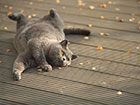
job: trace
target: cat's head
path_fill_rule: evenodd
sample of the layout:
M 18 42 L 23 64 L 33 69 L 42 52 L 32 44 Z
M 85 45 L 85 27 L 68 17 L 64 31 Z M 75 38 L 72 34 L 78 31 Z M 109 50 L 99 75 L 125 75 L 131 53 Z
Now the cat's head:
M 61 41 L 62 42 L 56 44 L 56 43 L 51 45 L 50 48 L 49 53 L 48 60 L 47 60 L 49 64 L 51 64 L 53 66 L 67 66 L 71 64 L 71 61 L 77 58 L 77 56 L 72 53 L 68 47 L 68 42 L 69 44 L 68 40 L 65 40 Z
M 53 7 L 49 12 L 49 14 L 45 16 L 44 15 L 44 20 L 45 20 L 49 22 L 55 27 L 61 29 L 65 28 L 64 27 L 64 23 L 60 16 L 59 15 Z

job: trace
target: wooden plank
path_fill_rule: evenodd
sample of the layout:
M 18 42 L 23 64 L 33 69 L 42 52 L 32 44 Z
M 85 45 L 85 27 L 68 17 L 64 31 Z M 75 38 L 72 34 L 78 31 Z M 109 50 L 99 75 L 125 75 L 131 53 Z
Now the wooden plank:
M 34 101 L 35 103 L 35 99 L 44 100 L 44 101 L 46 100 L 42 99 L 44 97 L 50 100 L 51 100 L 53 96 L 54 100 L 53 102 L 57 101 L 58 99 L 57 103 L 59 103 L 59 101 L 62 103 L 67 102 L 64 100 L 70 100 L 70 98 L 75 98 L 75 100 L 76 102 L 83 103 L 83 102 L 87 102 L 87 104 L 91 103 L 91 102 L 96 104 L 96 102 L 102 104 L 102 103 L 111 104 L 116 105 L 124 103 L 124 105 L 131 105 L 132 103 L 136 105 L 139 105 L 139 100 L 140 96 L 138 95 L 127 93 L 123 91 L 122 92 L 123 94 L 119 96 L 116 94 L 117 90 L 113 90 L 105 88 L 89 85 L 71 81 L 65 80 L 47 76 L 37 75 L 39 74 L 28 73 L 24 73 L 23 78 L 20 82 L 13 82 L 11 79 L 11 75 L 8 70 L 5 70 L 5 73 L 3 74 L 8 75 L 1 78 L 0 76 L 1 80 L 1 81 L 12 84 L 16 84 L 12 86 L 6 85 L 7 86 L 3 85 L 1 88 L 5 90 L 5 91 L 1 93 L 6 95 L 2 96 L 4 95 L 0 95 L 0 97 L 4 98 L 8 98 L 9 100 L 14 99 L 17 97 L 20 97 L 15 100 L 18 102 L 23 102 L 23 96 L 25 97 L 29 97 L 30 102 Z M 16 94 L 16 96 L 11 97 L 12 94 Z M 81 99 L 77 102 L 76 100 L 78 99 Z M 55 98 L 56 96 L 60 98 Z M 111 99 L 113 101 L 108 101 Z M 30 91 L 30 92 L 28 91 L 29 89 Z M 61 98 L 62 101 L 60 101 Z M 80 101 L 80 100 L 82 100 L 84 101 Z M 35 92 L 36 94 L 33 93 Z M 38 84 L 39 82 L 39 86 Z
M 97 68 L 95 71 L 98 71 L 106 73 L 114 74 L 124 76 L 135 78 L 140 78 L 140 76 L 136 73 L 139 72 L 139 67 L 138 65 L 134 63 L 134 65 L 129 65 L 129 63 L 123 63 L 120 59 L 120 62 L 116 62 L 115 59 L 114 60 L 112 56 L 113 61 L 112 59 L 112 61 L 108 61 L 111 59 L 104 59 L 104 61 L 101 60 L 104 58 L 99 59 L 99 58 L 95 56 L 90 56 L 93 58 L 87 57 L 89 58 L 84 57 L 84 51 L 78 60 L 77 59 L 75 63 L 73 63 L 74 68 L 75 67 L 77 67 L 82 68 L 80 67 L 91 70 L 93 65 L 94 66 Z M 4 44 L 4 42 L 0 42 L 0 53 L 5 55 L 14 56 L 13 61 L 12 59 L 12 64 L 14 59 L 15 59 L 15 55 L 16 53 L 11 43 L 12 39 L 11 41 L 7 40 L 6 39 Z M 5 39 L 4 37 L 10 36 L 14 36 L 15 35 L 8 33 L 9 34 L 5 33 L 6 34 L 0 34 L 5 36 L 2 37 Z M 98 53 L 94 55 L 99 55 L 99 56 L 101 55 L 99 51 L 98 52 L 94 46 L 93 47 L 95 51 L 92 51 Z M 78 51 L 78 52 L 82 52 L 83 51 L 79 51 L 82 49 L 77 50 L 77 51 L 74 49 L 76 47 L 72 47 L 73 51 L 76 53 Z M 84 66 L 80 66 L 79 63 L 81 62 L 85 63 Z M 88 65 L 87 62 L 91 62 L 95 64 L 92 65 Z M 11 49 L 11 52 L 6 52 L 6 49 Z M 1 60 L 5 59 L 5 57 L 4 59 L 2 55 L 1 57 Z M 117 67 L 118 68 L 115 68 L 114 67 L 114 63 Z M 126 59 L 128 55 L 129 58 L 129 54 L 126 54 Z M 72 45 L 75 46 L 77 46 L 77 44 Z M 117 50 L 116 52 L 112 55 L 116 54 Z M 119 53 L 121 52 L 117 51 L 119 52 L 118 54 L 120 57 Z M 108 51 L 105 53 L 108 54 Z M 96 63 L 99 62 L 100 62 L 100 64 Z M 7 62 L 6 60 L 4 64 Z M 77 41 L 77 43 L 78 42 L 79 42 L 81 41 Z M 88 45 L 87 48 L 85 49 L 88 49 Z M 115 55 L 116 57 L 115 58 L 118 56 L 116 55 Z M 80 38 L 78 39 L 82 40 Z M 113 70 L 112 70 L 113 68 L 115 69 Z M 81 36 L 77 36 L 79 37 Z M 76 38 L 74 38 L 75 40 Z M 103 55 L 105 55 L 104 53 Z M 76 41 L 76 40 L 75 41 L 76 43 Z M 125 52 L 124 53 L 125 55 Z M 131 56 L 131 53 L 130 54 Z M 107 58 L 107 55 L 106 56 Z M 129 62 L 129 59 L 128 60 Z M 124 64 L 121 64 L 122 63 Z M 135 66 L 136 65 L 138 66 Z
M 124 13 L 129 14 L 133 12 L 134 12 L 138 15 L 139 15 L 139 11 L 138 13 L 137 8 L 130 9 L 133 7 L 122 6 L 116 5 L 116 2 L 113 2 L 114 5 L 108 5 L 107 8 L 100 8 L 99 5 L 101 3 L 106 3 L 103 1 L 99 2 L 95 2 L 91 1 L 93 2 L 88 2 L 85 0 L 82 1 L 87 5 L 83 6 L 78 6 L 78 5 L 77 1 L 73 0 L 69 1 L 70 0 L 61 0 L 63 1 L 59 1 L 61 2 L 57 4 L 63 6 L 67 7 L 71 7 L 75 8 L 73 7 L 80 8 L 88 8 L 88 6 L 92 4 L 93 5 L 96 7 L 96 10 L 105 11 L 112 12 L 116 12 L 126 14 Z M 38 2 L 38 0 L 30 0 L 34 3 L 33 6 L 35 3 L 39 4 L 40 3 L 53 4 L 57 5 L 56 0 L 46 1 L 42 2 Z M 132 2 L 127 1 L 129 5 L 129 3 L 130 3 L 138 6 L 137 2 L 133 1 L 134 2 L 130 1 Z M 119 7 L 120 9 L 120 11 L 116 11 L 115 9 Z M 27 0 L 23 1 L 21 2 L 27 2 L 25 1 Z M 8 3 L 10 2 L 5 2 Z M 28 3 L 29 5 L 29 2 Z
M 84 9 L 80 10 L 79 8 L 72 8 L 68 6 L 59 5 L 48 3 L 46 4 L 42 3 L 38 3 L 38 2 L 34 4 L 31 6 L 30 7 L 29 2 L 25 1 L 24 2 L 22 1 L 18 1 L 20 0 L 16 1 L 20 3 L 22 2 L 26 4 L 22 6 L 15 5 L 14 3 L 10 2 L 9 6 L 10 4 L 14 7 L 12 8 L 14 9 L 18 7 L 20 7 L 20 8 L 25 10 L 26 13 L 26 9 L 33 8 L 35 7 L 35 9 L 43 10 L 47 10 L 51 8 L 55 8 L 54 7 L 58 10 L 56 11 L 63 12 L 64 12 L 68 14 L 81 15 L 79 16 L 91 17 L 99 19 L 101 18 L 99 17 L 103 15 L 106 18 L 103 20 L 110 20 L 115 21 L 115 17 L 117 16 L 121 16 L 120 17 L 125 19 L 125 23 L 126 22 L 130 23 L 129 21 L 128 21 L 130 17 L 133 17 L 129 15 L 131 14 L 122 14 L 118 13 L 114 12 L 116 13 L 111 13 L 107 11 L 103 11 L 93 10 L 95 11 L 88 9 Z M 135 15 L 137 16 L 133 16 L 135 17 L 135 21 L 131 23 L 133 23 L 137 23 L 138 19 L 139 21 L 139 16 Z M 5 6 L 3 5 L 7 3 L 2 4 L 4 3 L 1 3 L 1 9 Z M 38 5 L 37 7 L 35 6 Z M 38 7 L 39 5 L 39 9 Z M 33 10 L 32 12 L 34 12 Z
M 88 20 L 87 17 L 82 17 L 78 18 L 80 17 L 75 15 L 69 14 L 71 16 L 68 16 L 68 14 L 63 14 L 62 12 L 62 14 L 59 12 L 62 18 L 66 21 L 72 21 L 79 24 L 85 24 L 86 25 L 90 23 L 97 27 L 101 26 L 99 27 L 113 28 L 114 29 L 115 27 L 115 29 L 128 31 L 131 30 L 133 32 L 135 29 L 135 32 L 139 32 L 139 30 L 137 30 L 137 25 L 133 24 L 131 24 L 123 23 L 123 24 L 119 22 L 115 21 L 105 20 L 107 21 L 99 19 L 98 18 L 98 22 L 97 23 L 97 19 L 88 17 Z M 37 4 L 35 5 L 34 3 L 33 7 L 39 7 L 39 4 Z M 44 8 L 47 6 L 45 5 L 40 5 L 40 7 Z M 44 13 L 41 15 L 39 11 L 39 14 L 37 15 L 41 16 L 44 15 Z M 33 13 L 31 12 L 27 11 L 29 12 L 27 13 Z M 115 25 L 110 25 L 112 24 L 117 24 Z M 93 22 L 94 23 L 91 22 L 92 20 Z M 103 23 L 105 24 L 100 24 Z M 26 3 L 25 5 L 27 5 Z
M 137 0 L 110 0 L 112 4 L 111 5 L 120 6 L 133 8 L 136 7 L 134 8 L 139 8 L 139 2 L 138 4 Z M 109 6 L 108 2 L 110 1 L 108 0 L 99 0 L 101 1 L 97 0 L 83 0 L 90 3 L 95 3 L 93 2 L 98 3 L 104 3 L 108 4 Z
M 95 102 L 90 102 L 90 101 L 78 98 L 65 95 L 57 93 L 50 92 L 46 90 L 42 90 L 35 88 L 36 89 L 24 86 L 15 85 L 3 83 L 4 82 L 0 82 L 1 87 L 0 88 L 0 93 L 1 91 L 0 97 L 4 99 L 6 99 L 12 101 L 14 100 L 15 101 L 19 103 L 23 103 L 23 105 L 52 105 L 52 104 L 59 105 L 64 105 L 62 104 L 68 105 L 72 104 L 79 105 L 90 105 L 94 104 L 97 105 L 101 105 L 103 104 L 99 104 Z
M 135 67 L 123 65 L 121 64 L 120 66 L 116 64 L 108 62 L 108 65 L 107 62 L 102 62 L 98 60 L 93 60 L 82 57 L 78 58 L 80 59 L 74 61 L 72 65 L 72 67 L 68 67 L 64 68 L 61 70 L 55 70 L 52 72 L 47 73 L 43 72 L 41 73 L 37 73 L 36 69 L 28 70 L 30 72 L 41 75 L 47 76 L 51 76 L 68 80 L 76 81 L 78 82 L 100 86 L 114 89 L 121 90 L 138 94 L 140 94 L 139 88 L 136 87 L 139 87 L 140 77 L 137 73 L 136 71 L 138 71 L 140 67 L 135 70 L 134 71 Z M 4 74 L 5 74 L 4 76 L 7 77 L 6 74 L 7 70 L 4 69 L 7 68 L 9 72 L 12 72 L 12 67 L 15 57 L 12 56 L 0 55 L 0 60 L 4 63 L 0 64 L 0 67 L 5 70 L 1 70 L 1 75 Z M 130 67 L 134 69 L 129 69 L 125 72 L 124 71 L 125 69 L 120 67 L 122 67 L 122 66 L 126 67 L 126 69 Z M 126 87 L 131 87 L 133 86 L 137 88 L 132 89 Z M 84 65 L 82 66 L 78 64 L 82 62 Z M 87 64 L 87 62 L 91 62 L 93 64 Z M 119 68 L 118 70 L 113 66 L 115 66 Z M 23 79 L 25 78 L 24 75 L 26 74 L 23 74 Z M 95 69 L 94 70 L 91 68 L 95 67 Z M 110 73 L 106 73 L 106 69 L 108 72 Z M 114 75 L 114 74 L 118 74 L 119 75 Z M 116 71 L 120 71 L 118 72 L 116 72 Z M 12 73 L 7 73 L 10 74 Z M 125 74 L 124 76 L 122 75 Z M 126 77 L 129 76 L 131 77 Z M 104 63 L 104 67 L 103 65 Z M 123 71 L 124 73 L 122 73 Z M 3 75 L 2 77 L 3 79 Z M 35 78 L 37 78 L 36 76 Z M 118 84 L 120 85 L 117 85 Z

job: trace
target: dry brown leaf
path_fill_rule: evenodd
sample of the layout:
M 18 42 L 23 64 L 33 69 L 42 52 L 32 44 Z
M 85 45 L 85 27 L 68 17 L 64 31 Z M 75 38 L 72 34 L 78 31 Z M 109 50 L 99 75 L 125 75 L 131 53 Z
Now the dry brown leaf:
M 122 92 L 120 91 L 117 92 L 118 95 L 122 95 Z
M 85 36 L 84 39 L 86 39 L 86 40 L 90 38 L 87 36 Z
M 103 50 L 103 47 L 101 46 L 97 46 L 98 51 L 99 50 Z
M 108 6 L 104 3 L 103 3 L 99 5 L 101 8 L 106 8 Z
M 5 25 L 4 30 L 8 30 L 8 26 L 7 28 Z
M 92 63 L 88 61 L 88 64 L 90 64 Z
M 32 14 L 33 17 L 37 16 L 37 14 Z
M 92 10 L 95 9 L 95 6 L 90 5 L 89 8 L 90 9 Z
M 24 10 L 20 10 L 20 13 L 24 13 Z
M 130 18 L 129 21 L 132 22 L 136 19 L 134 18 Z
M 106 33 L 101 32 L 100 35 L 102 36 Z
M 101 19 L 104 19 L 104 16 L 100 16 Z
M 30 14 L 28 17 L 29 19 L 33 17 L 31 16 Z
M 61 68 L 63 67 L 58 67 L 59 70 L 63 69 Z
M 12 12 L 9 12 L 8 11 L 7 16 L 12 14 Z
M 112 4 L 112 1 L 108 1 L 108 4 Z
M 8 8 L 8 5 L 4 5 L 4 8 Z
M 10 5 L 9 10 L 13 9 L 12 5 L 11 7 Z
M 119 22 L 124 22 L 124 19 L 120 19 Z
M 119 17 L 115 17 L 116 20 L 119 20 L 121 18 Z
M 78 63 L 81 65 L 85 64 L 81 62 L 82 63 Z
M 134 16 L 135 16 L 135 13 L 132 13 L 129 15 Z
M 93 25 L 92 24 L 88 24 L 88 27 L 93 27 Z
M 96 67 L 92 67 L 92 70 L 96 70 Z
M 39 68 L 40 69 L 37 69 L 38 72 L 42 72 L 43 70 Z
M 33 5 L 33 2 L 29 2 L 29 5 Z
M 128 55 L 130 52 L 130 50 L 127 50 Z
M 11 52 L 11 49 L 6 49 L 5 52 Z
M 60 0 L 56 0 L 56 3 L 60 3 Z
M 137 50 L 140 49 L 140 47 L 136 47 Z
M 108 33 L 103 34 L 106 36 L 107 36 L 111 35 Z

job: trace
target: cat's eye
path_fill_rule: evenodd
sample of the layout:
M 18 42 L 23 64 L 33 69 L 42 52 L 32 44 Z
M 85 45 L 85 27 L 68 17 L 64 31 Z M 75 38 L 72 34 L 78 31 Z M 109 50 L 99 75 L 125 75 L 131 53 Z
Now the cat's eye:
M 63 55 L 64 55 L 64 53 L 61 49 L 60 54 Z

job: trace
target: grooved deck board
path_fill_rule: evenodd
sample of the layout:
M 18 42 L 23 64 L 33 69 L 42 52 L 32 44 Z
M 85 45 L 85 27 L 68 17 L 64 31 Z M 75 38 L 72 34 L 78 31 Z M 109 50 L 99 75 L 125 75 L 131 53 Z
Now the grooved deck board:
M 13 0 L 11 3 L 11 0 L 0 0 L 0 61 L 3 61 L 0 65 L 0 105 L 140 105 L 140 49 L 136 49 L 136 47 L 140 47 L 140 30 L 137 29 L 140 24 L 137 24 L 140 19 L 140 14 L 139 12 L 140 8 L 140 4 L 138 4 L 137 0 L 82 0 L 85 6 L 77 6 L 77 0 L 60 0 L 60 3 L 56 3 L 56 0 L 43 0 L 43 2 L 39 2 L 42 0 Z M 17 55 L 12 43 L 14 39 L 16 30 L 16 23 L 12 21 L 7 18 L 7 13 L 11 11 L 11 12 L 15 13 L 23 9 L 26 16 L 34 14 L 37 14 L 37 18 L 42 17 L 48 13 L 49 8 L 55 8 L 63 19 L 66 26 L 82 27 L 91 30 L 91 35 L 88 40 L 84 39 L 84 36 L 76 35 L 70 35 L 65 37 L 70 40 L 71 44 L 69 46 L 73 53 L 78 55 L 80 57 L 73 61 L 69 67 L 65 67 L 60 70 L 56 68 L 51 72 L 37 72 L 36 68 L 32 68 L 25 71 L 22 75 L 22 81 L 14 81 L 12 73 L 13 63 Z M 120 22 L 114 19 L 116 16 L 123 18 L 125 22 Z M 98 4 L 106 3 L 108 7 L 104 8 L 100 8 Z M 12 6 L 14 8 L 10 10 L 4 7 L 4 5 Z M 94 10 L 91 10 L 87 7 L 90 5 L 96 6 Z M 101 36 L 100 33 L 110 33 L 110 36 Z M 136 18 L 134 22 L 129 22 L 129 18 L 133 18 L 132 17 Z M 102 46 L 104 50 L 97 50 L 97 46 Z M 88 24 L 94 24 L 91 28 L 87 27 Z M 121 90 L 122 94 L 120 96 L 116 93 Z M 112 3 L 110 6 L 107 1 L 111 1 Z M 135 16 L 131 16 L 130 13 L 135 13 Z M 7 48 L 11 50 L 10 52 L 6 52 Z M 31 1 L 34 5 L 28 5 Z M 100 16 L 104 16 L 104 19 L 100 19 Z M 8 27 L 8 30 L 5 30 L 4 27 Z M 128 50 L 131 53 L 127 53 Z M 84 65 L 80 65 L 81 62 Z

